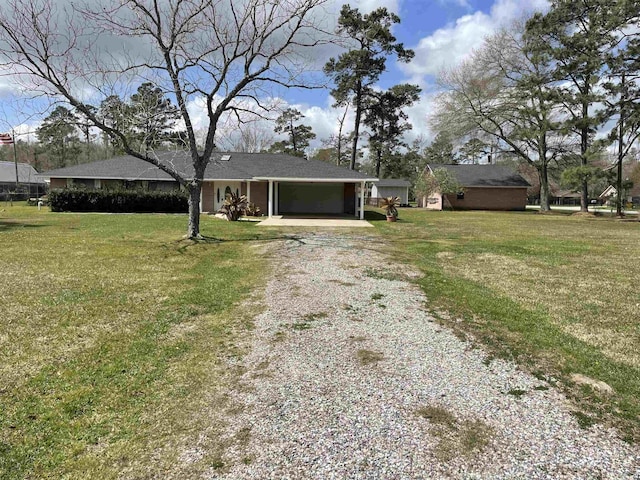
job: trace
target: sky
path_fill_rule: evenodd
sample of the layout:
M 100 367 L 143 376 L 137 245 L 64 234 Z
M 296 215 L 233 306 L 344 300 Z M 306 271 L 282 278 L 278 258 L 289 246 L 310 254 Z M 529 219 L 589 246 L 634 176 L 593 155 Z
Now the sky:
M 359 0 L 350 2 L 351 6 L 367 12 L 378 7 L 385 7 L 401 16 L 401 23 L 394 26 L 393 32 L 397 39 L 415 51 L 415 57 L 409 64 L 399 63 L 391 57 L 387 62 L 388 70 L 381 78 L 378 86 L 383 89 L 399 83 L 413 83 L 419 85 L 423 90 L 419 101 L 407 111 L 413 128 L 407 135 L 408 142 L 419 136 L 429 140 L 434 136 L 426 124 L 434 96 L 438 91 L 436 76 L 441 69 L 455 66 L 481 44 L 483 39 L 501 26 L 506 25 L 533 10 L 545 10 L 548 6 L 547 0 Z M 337 119 L 341 112 L 332 107 L 334 101 L 328 88 L 314 90 L 300 89 L 278 90 L 278 108 L 295 107 L 304 114 L 304 123 L 311 126 L 317 137 L 311 144 L 312 149 L 320 147 L 321 141 L 337 131 Z M 1 77 L 0 82 L 0 131 L 17 130 L 20 138 L 33 140 L 33 136 L 27 133 L 35 130 L 47 113 L 42 106 L 42 102 L 23 102 L 20 96 L 16 96 L 10 77 Z M 201 102 L 194 98 L 188 106 L 197 128 L 204 122 L 205 116 Z M 231 140 L 237 129 L 230 125 L 221 129 L 222 133 L 221 143 Z M 327 58 L 320 59 L 323 63 L 331 56 L 337 56 L 341 51 L 324 48 L 321 53 Z M 273 123 L 258 121 L 255 125 L 268 131 L 273 129 Z M 332 0 L 336 2 L 333 11 L 338 11 L 342 1 Z M 353 121 L 351 114 L 347 119 L 347 124 L 351 126 Z M 0 0 L 1 7 L 6 0 Z

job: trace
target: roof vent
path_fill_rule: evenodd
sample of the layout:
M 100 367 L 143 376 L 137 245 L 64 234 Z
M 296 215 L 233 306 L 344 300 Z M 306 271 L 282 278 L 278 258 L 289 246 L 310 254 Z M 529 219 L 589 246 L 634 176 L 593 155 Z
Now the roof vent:
M 222 161 L 229 161 L 231 159 L 231 155 L 222 155 L 220 159 Z

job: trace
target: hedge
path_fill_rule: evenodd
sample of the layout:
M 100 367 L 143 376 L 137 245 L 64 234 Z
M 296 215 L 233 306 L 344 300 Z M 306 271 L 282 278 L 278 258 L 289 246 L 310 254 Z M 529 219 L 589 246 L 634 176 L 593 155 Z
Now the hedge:
M 188 213 L 188 199 L 186 194 L 180 191 L 164 192 L 133 190 L 110 191 L 99 190 L 63 189 L 61 190 L 54 190 L 49 193 L 49 200 L 51 211 L 58 212 L 66 211 L 77 212 L 148 213 L 154 212 L 171 213 Z

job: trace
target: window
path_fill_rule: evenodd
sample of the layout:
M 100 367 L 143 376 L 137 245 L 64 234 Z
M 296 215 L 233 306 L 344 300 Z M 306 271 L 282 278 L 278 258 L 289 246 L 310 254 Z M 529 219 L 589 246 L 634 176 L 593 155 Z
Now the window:
M 220 202 L 220 188 L 217 188 L 217 202 Z
M 458 192 L 457 195 L 457 199 L 459 200 L 463 200 L 464 198 L 464 192 Z
M 239 189 L 236 189 L 236 195 L 238 198 L 240 194 L 239 193 Z
M 230 187 L 228 185 L 225 189 L 225 198 L 226 198 L 232 195 L 232 191 Z

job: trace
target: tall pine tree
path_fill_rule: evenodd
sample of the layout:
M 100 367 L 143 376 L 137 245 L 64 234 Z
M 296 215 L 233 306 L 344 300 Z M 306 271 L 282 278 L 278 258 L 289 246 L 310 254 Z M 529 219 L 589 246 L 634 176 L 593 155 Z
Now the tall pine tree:
M 325 73 L 335 81 L 335 87 L 331 92 L 335 99 L 337 105 L 354 104 L 355 116 L 350 168 L 355 169 L 360 128 L 365 99 L 372 91 L 369 87 L 375 84 L 386 68 L 386 57 L 395 53 L 400 61 L 407 62 L 414 56 L 414 51 L 404 48 L 403 44 L 397 42 L 391 31 L 392 25 L 400 22 L 400 17 L 384 8 L 379 8 L 368 14 L 363 14 L 356 8 L 352 8 L 348 5 L 343 5 L 338 22 L 338 33 L 346 37 L 352 44 L 353 48 L 342 54 L 337 58 L 331 58 L 324 68 Z

